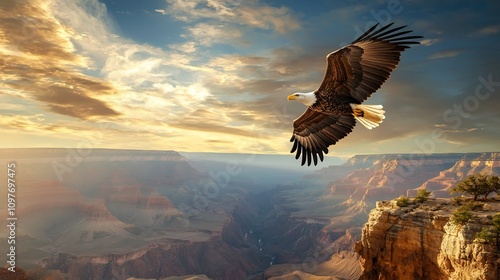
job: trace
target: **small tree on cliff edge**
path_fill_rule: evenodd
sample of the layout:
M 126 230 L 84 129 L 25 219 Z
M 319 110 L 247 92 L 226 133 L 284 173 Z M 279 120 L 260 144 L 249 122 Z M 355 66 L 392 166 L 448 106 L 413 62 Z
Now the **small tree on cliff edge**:
M 500 180 L 498 176 L 489 176 L 482 174 L 470 175 L 466 180 L 459 183 L 456 187 L 452 188 L 451 193 L 460 192 L 464 192 L 470 194 L 474 196 L 474 200 L 477 200 L 478 196 L 483 195 L 485 199 L 492 192 L 500 190 Z
M 493 226 L 486 227 L 482 228 L 482 230 L 476 234 L 476 238 L 480 239 L 482 241 L 486 242 L 490 242 L 494 240 L 496 245 L 497 249 L 500 249 L 500 214 L 497 214 L 493 216 Z
M 427 201 L 431 194 L 431 192 L 430 192 L 425 189 L 420 189 L 417 193 L 416 198 L 415 196 L 415 201 L 421 203 Z
M 488 179 L 489 189 L 485 194 L 484 198 L 486 199 L 486 198 L 489 194 L 493 192 L 500 193 L 500 178 L 497 176 L 492 176 Z

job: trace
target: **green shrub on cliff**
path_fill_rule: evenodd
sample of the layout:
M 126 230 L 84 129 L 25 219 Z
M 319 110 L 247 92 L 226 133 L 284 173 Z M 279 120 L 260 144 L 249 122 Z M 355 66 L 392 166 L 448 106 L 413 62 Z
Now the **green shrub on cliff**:
M 416 196 L 415 199 L 416 202 L 421 203 L 427 201 L 431 194 L 431 192 L 430 192 L 425 189 L 422 189 L 418 191 Z
M 450 220 L 453 223 L 462 225 L 469 221 L 472 217 L 472 215 L 471 211 L 479 211 L 483 210 L 484 206 L 484 203 L 476 203 L 471 201 L 466 204 L 459 207 L 452 212 Z
M 452 212 L 450 220 L 453 223 L 459 225 L 463 225 L 469 221 L 472 217 L 472 215 L 470 212 L 470 208 L 465 205 L 459 207 Z
M 397 199 L 396 200 L 396 205 L 399 207 L 405 207 L 409 205 L 409 198 L 405 196 L 402 196 Z
M 491 228 L 489 227 L 483 227 L 481 231 L 477 233 L 476 234 L 476 239 L 481 243 L 488 243 L 492 241 L 494 237 L 491 231 Z
M 500 249 L 500 213 L 495 215 L 494 214 L 492 221 L 493 226 L 483 227 L 481 231 L 476 234 L 476 239 L 480 242 L 484 243 L 488 243 L 494 241 L 497 248 L 498 249 Z
M 485 204 L 483 203 L 475 203 L 471 201 L 464 205 L 462 206 L 465 208 L 469 209 L 471 211 L 479 211 L 483 210 Z

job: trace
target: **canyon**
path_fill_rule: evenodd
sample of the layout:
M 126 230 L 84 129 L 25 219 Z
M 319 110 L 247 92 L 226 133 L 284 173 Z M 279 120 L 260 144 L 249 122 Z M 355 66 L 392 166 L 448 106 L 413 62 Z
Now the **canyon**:
M 65 149 L 24 149 L 16 151 L 9 150 L 1 152 L 0 163 L 15 158 L 19 168 L 19 206 L 17 210 L 20 224 L 17 234 L 19 239 L 18 254 L 19 264 L 32 279 L 115 279 L 195 279 L 316 279 L 376 279 L 369 277 L 390 272 L 389 268 L 368 267 L 370 257 L 381 250 L 356 244 L 368 237 L 365 222 L 376 228 L 370 209 L 377 208 L 377 201 L 386 201 L 402 195 L 412 196 L 423 187 L 432 191 L 434 199 L 449 197 L 449 189 L 472 173 L 500 174 L 500 153 L 410 155 L 404 154 L 355 156 L 341 164 L 308 171 L 260 165 L 259 161 L 268 162 L 269 158 L 256 155 L 240 157 L 230 155 L 231 161 L 214 161 L 170 151 L 147 151 L 95 149 L 85 154 Z M 6 230 L 0 228 L 0 244 L 5 245 Z M 456 267 L 455 260 L 443 261 L 440 265 Z M 272 156 L 272 161 L 288 160 L 287 156 Z M 447 222 L 438 219 L 444 229 Z

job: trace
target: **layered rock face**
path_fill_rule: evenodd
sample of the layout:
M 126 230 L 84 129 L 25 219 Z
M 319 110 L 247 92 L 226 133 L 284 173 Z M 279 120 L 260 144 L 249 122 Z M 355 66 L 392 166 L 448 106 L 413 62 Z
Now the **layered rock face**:
M 361 256 L 361 261 L 364 271 L 360 279 L 370 280 L 375 279 L 395 280 L 400 279 L 410 280 L 414 279 L 439 280 L 450 279 L 455 280 L 500 279 L 500 256 L 493 244 L 482 244 L 474 241 L 476 235 L 488 222 L 490 216 L 500 211 L 500 202 L 496 201 L 488 202 L 485 207 L 486 211 L 475 212 L 475 218 L 464 225 L 455 225 L 449 221 L 451 213 L 457 206 L 453 205 L 451 200 L 439 199 L 432 199 L 422 204 L 399 208 L 395 201 L 383 202 L 378 202 L 377 207 L 370 212 L 368 223 L 364 226 L 361 241 L 356 244 L 356 250 Z
M 199 230 L 211 236 L 203 240 L 196 241 L 192 238 L 185 236 L 185 240 L 164 237 L 148 244 L 136 250 L 116 253 L 112 250 L 96 255 L 79 255 L 64 253 L 55 254 L 49 259 L 45 259 L 42 264 L 45 269 L 60 270 L 64 276 L 58 279 L 126 279 L 137 276 L 141 279 L 161 279 L 177 275 L 204 274 L 209 275 L 211 279 L 245 279 L 246 276 L 262 270 L 267 264 L 267 259 L 263 258 L 262 254 L 254 244 L 247 243 L 243 235 L 246 222 L 253 219 L 253 211 L 250 197 L 244 197 L 233 206 L 233 211 L 226 218 L 218 232 L 211 232 L 204 230 Z M 190 232 L 181 232 L 186 235 Z
M 434 197 L 450 197 L 450 189 L 470 175 L 479 173 L 492 174 L 500 174 L 500 153 L 492 152 L 486 153 L 448 154 L 433 154 L 429 155 L 419 154 L 398 154 L 354 156 L 343 165 L 339 167 L 341 171 L 350 171 L 344 176 L 333 181 L 330 185 L 331 195 L 340 198 L 366 202 L 369 207 L 373 207 L 376 201 L 397 197 L 401 195 L 414 196 L 418 189 L 426 189 L 433 192 Z M 328 168 L 314 173 L 318 177 L 326 177 L 325 172 L 333 173 Z
M 483 153 L 479 154 L 466 154 L 456 161 L 453 166 L 448 169 L 442 171 L 436 176 L 423 183 L 419 188 L 424 188 L 433 192 L 435 196 L 444 197 L 448 196 L 450 190 L 459 182 L 465 180 L 468 176 L 479 173 L 492 174 L 500 174 L 500 153 Z
M 426 156 L 409 154 L 396 155 L 356 156 L 349 160 L 346 164 L 361 167 L 347 176 L 334 182 L 330 187 L 332 195 L 351 198 L 355 200 L 360 200 L 373 203 L 377 200 L 382 200 L 391 197 L 397 197 L 403 194 L 406 195 L 409 190 L 419 187 L 428 180 L 439 175 L 440 171 L 446 170 L 451 167 L 460 159 L 459 155 L 450 154 L 430 155 Z M 369 164 L 371 164 L 367 167 L 363 167 Z
M 186 275 L 195 273 L 212 275 L 213 279 L 244 279 L 247 275 L 259 270 L 262 265 L 259 261 L 258 251 L 232 247 L 220 239 L 215 238 L 206 242 L 179 242 L 167 244 L 152 244 L 142 249 L 124 254 L 109 254 L 98 256 L 77 257 L 66 254 L 59 254 L 48 263 L 46 267 L 56 269 L 60 267 L 68 279 L 126 279 L 132 276 L 150 279 L 156 279 L 176 275 Z

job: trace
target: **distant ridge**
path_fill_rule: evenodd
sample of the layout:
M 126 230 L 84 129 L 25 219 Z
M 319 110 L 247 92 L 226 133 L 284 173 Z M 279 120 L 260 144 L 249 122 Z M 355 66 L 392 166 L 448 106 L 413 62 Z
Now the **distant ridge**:
M 472 153 L 440 153 L 422 154 L 410 153 L 388 154 L 376 154 L 356 155 L 348 159 L 345 165 L 353 165 L 362 162 L 368 163 L 372 163 L 376 160 L 382 160 L 380 159 L 389 160 L 395 159 L 410 160 L 417 161 L 421 159 L 437 159 L 435 160 L 444 159 L 450 161 L 456 158 L 459 159 L 470 159 L 483 158 L 486 160 L 485 156 L 493 155 L 500 156 L 500 152 L 476 152 Z
M 66 156 L 69 151 L 73 151 L 79 154 L 92 154 L 100 156 L 115 155 L 129 155 L 139 153 L 146 155 L 155 155 L 159 154 L 166 155 L 176 155 L 180 156 L 180 154 L 173 150 L 149 150 L 127 149 L 118 149 L 96 148 L 88 148 L 84 146 L 80 148 L 75 147 L 73 148 L 0 148 L 0 158 L 10 158 L 8 159 L 17 158 L 46 157 L 49 156 L 55 157 L 62 156 Z
M 124 161 L 187 161 L 187 159 L 175 151 L 171 150 L 164 151 L 150 150 L 128 150 L 95 148 L 90 149 L 66 148 L 23 148 L 5 149 L 0 149 L 0 162 L 13 161 L 20 163 L 39 163 L 62 162 L 73 162 L 78 161 L 93 162 L 97 161 L 101 162 Z

